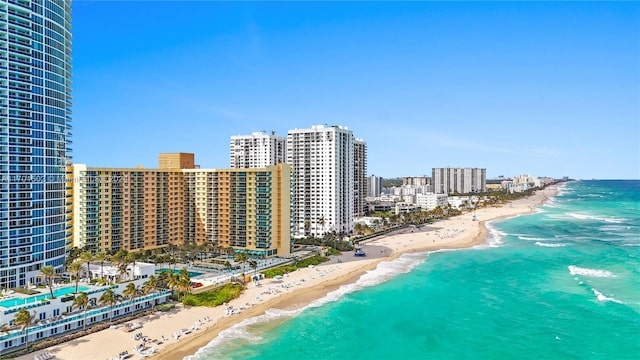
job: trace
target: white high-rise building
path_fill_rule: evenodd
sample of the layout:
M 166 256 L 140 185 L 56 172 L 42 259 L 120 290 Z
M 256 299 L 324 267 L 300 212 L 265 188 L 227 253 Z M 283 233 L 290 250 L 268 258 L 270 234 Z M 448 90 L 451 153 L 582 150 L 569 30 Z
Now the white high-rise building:
M 231 136 L 230 141 L 230 168 L 261 168 L 286 162 L 286 137 L 276 136 L 274 131 L 269 134 L 262 132 L 254 132 L 250 135 L 245 135 Z
M 293 237 L 298 238 L 309 236 L 322 237 L 325 233 L 334 231 L 338 233 L 343 232 L 347 234 L 353 231 L 354 205 L 354 135 L 347 127 L 315 125 L 308 129 L 297 129 L 289 130 L 287 140 L 287 162 L 292 168 L 292 208 L 291 217 L 292 229 L 291 233 Z
M 371 175 L 371 176 L 367 178 L 367 197 L 379 197 L 382 191 L 382 177 L 374 176 L 376 175 Z
M 365 201 L 367 185 L 366 171 L 367 159 L 367 150 L 366 143 L 361 139 L 355 139 L 354 144 L 354 215 L 358 217 L 364 216 L 365 210 Z
M 432 173 L 433 191 L 436 193 L 440 193 L 451 194 L 456 193 L 463 194 L 475 192 L 486 192 L 486 169 L 480 168 L 433 168 Z

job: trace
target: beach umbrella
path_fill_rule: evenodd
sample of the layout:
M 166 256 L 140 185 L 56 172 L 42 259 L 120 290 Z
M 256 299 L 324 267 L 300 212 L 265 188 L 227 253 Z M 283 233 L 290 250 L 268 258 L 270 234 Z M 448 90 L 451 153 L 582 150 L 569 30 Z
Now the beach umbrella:
M 277 275 L 272 278 L 275 280 L 282 280 L 283 278 L 283 276 L 281 275 Z

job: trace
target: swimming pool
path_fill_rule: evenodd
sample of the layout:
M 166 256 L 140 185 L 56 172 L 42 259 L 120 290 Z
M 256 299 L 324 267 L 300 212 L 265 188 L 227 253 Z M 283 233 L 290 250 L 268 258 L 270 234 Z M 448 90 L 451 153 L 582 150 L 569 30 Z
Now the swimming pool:
M 171 271 L 175 274 L 179 274 L 180 272 L 181 271 L 176 269 L 172 270 L 167 268 L 163 268 L 156 270 L 156 274 L 166 271 Z M 190 271 L 188 271 L 189 277 L 192 278 L 203 275 L 205 273 Z
M 19 305 L 23 305 L 32 303 L 40 301 L 51 297 L 47 288 L 46 294 L 37 295 L 31 296 L 24 298 L 14 298 L 2 301 L 0 301 L 0 307 L 4 307 L 7 308 Z M 54 297 L 59 297 L 69 293 L 75 293 L 75 286 L 70 286 L 53 290 Z M 78 286 L 78 292 L 89 290 L 91 288 L 84 286 Z

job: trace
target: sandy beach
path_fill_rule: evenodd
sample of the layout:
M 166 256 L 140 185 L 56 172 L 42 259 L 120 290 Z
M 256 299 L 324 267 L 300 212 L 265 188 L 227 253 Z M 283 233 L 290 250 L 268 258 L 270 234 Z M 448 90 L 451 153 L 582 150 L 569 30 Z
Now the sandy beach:
M 548 198 L 556 194 L 557 188 L 553 186 L 539 191 L 529 197 L 496 207 L 479 209 L 474 213 L 478 221 L 473 221 L 473 214 L 468 213 L 416 229 L 410 229 L 376 238 L 365 245 L 366 257 L 354 257 L 350 251 L 312 268 L 304 268 L 287 275 L 280 281 L 270 279 L 262 280 L 259 285 L 250 284 L 240 297 L 230 302 L 236 313 L 227 315 L 224 306 L 214 308 L 177 306 L 174 310 L 142 317 L 130 322 L 138 322 L 142 324 L 141 328 L 131 333 L 118 329 L 108 329 L 18 358 L 23 359 L 33 359 L 37 355 L 47 351 L 57 359 L 110 359 L 123 351 L 128 351 L 132 359 L 142 358 L 132 350 L 141 341 L 132 339 L 133 334 L 140 333 L 151 341 L 146 344 L 147 348 L 153 347 L 158 351 L 150 359 L 175 360 L 193 354 L 212 340 L 222 331 L 243 320 L 263 314 L 270 308 L 285 309 L 299 308 L 345 284 L 353 283 L 363 274 L 375 268 L 381 261 L 390 261 L 405 253 L 471 247 L 485 242 L 487 230 L 484 222 L 531 212 Z M 191 329 L 190 333 L 179 337 L 173 336 L 182 329 Z

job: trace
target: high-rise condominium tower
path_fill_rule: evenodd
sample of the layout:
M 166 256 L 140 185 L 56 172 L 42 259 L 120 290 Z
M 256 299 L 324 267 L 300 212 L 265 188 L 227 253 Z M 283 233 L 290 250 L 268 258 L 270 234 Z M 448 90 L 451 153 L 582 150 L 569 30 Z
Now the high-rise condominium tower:
M 245 135 L 231 136 L 230 141 L 230 168 L 261 168 L 286 162 L 286 137 L 275 136 L 275 132 L 268 134 L 262 132 L 255 132 L 250 135 Z
M 371 176 L 367 178 L 367 196 L 370 197 L 376 197 L 380 196 L 382 189 L 382 177 L 374 176 L 376 175 L 371 175 Z
M 486 169 L 480 168 L 433 168 L 432 170 L 433 192 L 441 194 L 449 194 L 458 193 L 462 194 L 476 192 L 486 192 Z
M 292 237 L 301 238 L 310 235 L 320 237 L 330 231 L 349 233 L 353 230 L 354 202 L 354 137 L 352 132 L 345 127 L 316 125 L 309 129 L 297 129 L 289 130 L 287 140 L 287 161 L 293 170 L 292 191 L 291 199 L 293 206 L 291 215 L 292 227 Z
M 35 0 L 10 0 L 0 2 L 0 252 L 0 288 L 24 286 L 33 280 L 44 265 L 61 266 L 65 260 L 66 248 L 72 239 L 70 223 L 71 203 L 67 193 L 66 164 L 70 158 L 71 112 L 71 1 Z
M 74 197 L 75 245 L 97 252 L 134 251 L 149 250 L 175 244 L 187 244 L 210 245 L 230 251 L 240 251 L 259 256 L 287 256 L 290 251 L 290 166 L 285 164 L 249 169 L 201 169 L 195 167 L 193 153 L 167 153 L 159 155 L 159 169 L 131 168 L 97 168 L 79 164 L 74 164 Z
M 366 168 L 367 162 L 367 150 L 366 143 L 361 139 L 355 139 L 354 144 L 354 216 L 364 216 L 365 210 L 365 200 L 367 188 Z

